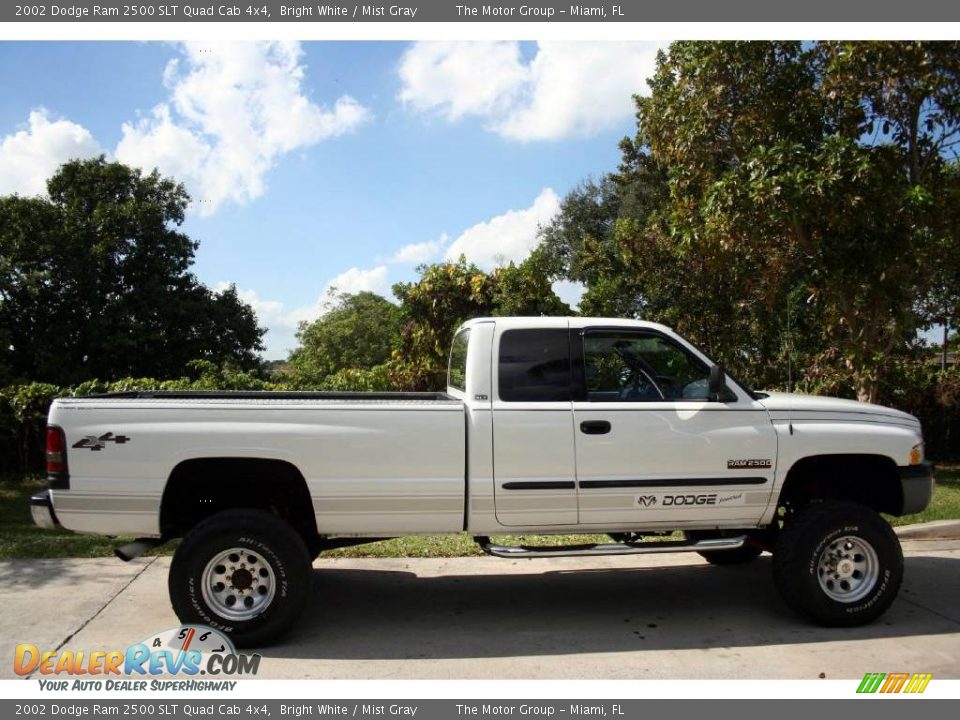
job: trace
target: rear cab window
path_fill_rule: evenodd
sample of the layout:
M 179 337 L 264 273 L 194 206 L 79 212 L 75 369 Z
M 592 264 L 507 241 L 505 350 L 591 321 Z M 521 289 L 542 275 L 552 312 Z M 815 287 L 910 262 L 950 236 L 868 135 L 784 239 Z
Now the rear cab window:
M 568 401 L 572 400 L 572 372 L 568 328 L 551 328 L 547 329 L 521 329 L 505 331 L 500 337 L 498 364 L 498 391 L 500 400 L 507 402 L 547 402 Z
M 450 388 L 464 392 L 466 391 L 466 383 L 467 361 L 470 332 L 470 328 L 461 331 L 454 337 L 450 353 L 447 383 Z

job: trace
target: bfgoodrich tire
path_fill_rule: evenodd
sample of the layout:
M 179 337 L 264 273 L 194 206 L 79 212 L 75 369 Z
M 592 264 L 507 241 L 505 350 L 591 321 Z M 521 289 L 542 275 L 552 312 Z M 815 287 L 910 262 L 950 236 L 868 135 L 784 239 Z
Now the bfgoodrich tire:
M 205 520 L 188 533 L 174 555 L 168 581 L 170 598 L 174 610 L 182 622 L 208 625 L 230 637 L 238 647 L 258 646 L 273 641 L 286 632 L 301 613 L 309 591 L 311 562 L 304 542 L 292 527 L 272 514 L 263 511 L 241 509 L 221 512 Z
M 829 501 L 814 503 L 803 509 L 783 528 L 776 545 L 773 560 L 774 581 L 785 603 L 802 615 L 822 625 L 836 627 L 861 625 L 873 621 L 887 610 L 898 593 L 903 578 L 903 557 L 899 541 L 888 523 L 873 510 L 854 503 Z

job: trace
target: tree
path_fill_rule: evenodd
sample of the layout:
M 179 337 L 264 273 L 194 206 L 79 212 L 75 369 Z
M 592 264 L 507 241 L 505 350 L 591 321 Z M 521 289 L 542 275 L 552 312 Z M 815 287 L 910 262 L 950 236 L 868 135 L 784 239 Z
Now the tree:
M 560 276 L 560 269 L 545 252 L 542 247 L 538 247 L 523 261 L 518 265 L 512 262 L 504 267 L 496 268 L 493 273 L 495 287 L 493 296 L 494 314 L 500 316 L 566 316 L 571 314 L 571 308 L 555 294 L 552 288 L 552 282 Z
M 176 377 L 192 359 L 234 363 L 242 369 L 257 366 L 262 334 L 251 308 L 240 300 L 234 288 L 214 294 L 189 272 L 198 245 L 179 230 L 189 198 L 183 186 L 154 172 L 148 174 L 102 158 L 65 163 L 48 182 L 48 198 L 0 197 L 0 366 L 7 367 L 8 380 L 19 378 L 69 384 L 93 378 L 108 380 L 124 376 Z
M 419 267 L 420 279 L 415 283 L 400 283 L 393 286 L 394 293 L 401 301 L 401 331 L 397 350 L 389 366 L 392 380 L 396 387 L 406 390 L 437 390 L 445 387 L 448 356 L 454 331 L 464 321 L 481 316 L 506 315 L 569 315 L 571 309 L 552 291 L 551 282 L 558 269 L 542 251 L 536 251 L 519 265 L 512 263 L 505 267 L 495 268 L 489 275 L 461 256 L 458 261 Z
M 617 223 L 625 217 L 645 221 L 655 204 L 654 198 L 665 190 L 665 183 L 658 177 L 650 182 L 619 183 L 616 176 L 609 175 L 598 181 L 587 180 L 569 193 L 562 201 L 559 214 L 539 232 L 541 244 L 535 252 L 543 253 L 546 262 L 556 267 L 558 275 L 583 284 L 587 289 L 580 303 L 580 311 L 585 315 L 638 317 L 644 313 L 644 298 L 635 275 L 631 272 L 617 237 Z
M 438 390 L 446 385 L 447 358 L 453 333 L 462 322 L 475 317 L 492 315 L 494 311 L 495 280 L 461 256 L 458 262 L 429 265 L 419 268 L 420 278 L 417 283 L 398 283 L 393 286 L 393 292 L 401 301 L 401 329 L 399 346 L 391 366 L 391 377 L 398 388 L 405 390 Z
M 400 326 L 400 312 L 398 307 L 381 296 L 371 292 L 361 292 L 356 294 L 338 293 L 333 291 L 330 298 L 331 308 L 312 323 L 301 323 L 297 336 L 300 346 L 289 356 L 295 379 L 299 382 L 318 386 L 331 376 L 342 370 L 369 370 L 390 360 L 392 346 L 399 334 Z
M 624 144 L 625 179 L 652 165 L 665 170 L 670 195 L 649 222 L 618 222 L 619 243 L 637 276 L 648 306 L 661 316 L 694 316 L 690 334 L 716 349 L 729 363 L 762 375 L 781 344 L 785 318 L 799 320 L 805 367 L 814 375 L 828 365 L 847 373 L 860 400 L 876 399 L 879 375 L 890 358 L 908 351 L 922 322 L 917 309 L 931 291 L 931 266 L 944 243 L 954 243 L 946 219 L 952 180 L 945 154 L 957 135 L 960 43 L 824 43 L 807 47 L 797 43 L 681 43 L 659 57 L 649 97 L 637 98 L 638 133 Z

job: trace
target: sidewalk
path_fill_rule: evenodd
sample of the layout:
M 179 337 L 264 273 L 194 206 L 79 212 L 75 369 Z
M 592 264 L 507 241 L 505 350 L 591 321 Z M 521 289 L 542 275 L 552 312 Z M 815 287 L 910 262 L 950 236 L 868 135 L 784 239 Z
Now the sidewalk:
M 262 649 L 261 677 L 292 678 L 818 678 L 853 678 L 888 668 L 933 672 L 937 677 L 960 677 L 960 541 L 905 540 L 906 576 L 899 599 L 885 616 L 872 625 L 851 629 L 823 629 L 806 623 L 785 609 L 771 582 L 769 555 L 741 567 L 712 567 L 690 553 L 619 558 L 504 560 L 492 558 L 318 560 L 315 564 L 313 598 L 293 632 L 278 645 Z M 113 559 L 0 561 L 0 658 L 0 676 L 11 677 L 14 644 L 27 641 L 47 649 L 121 649 L 153 632 L 179 624 L 169 605 L 166 586 L 169 557 L 122 563 Z

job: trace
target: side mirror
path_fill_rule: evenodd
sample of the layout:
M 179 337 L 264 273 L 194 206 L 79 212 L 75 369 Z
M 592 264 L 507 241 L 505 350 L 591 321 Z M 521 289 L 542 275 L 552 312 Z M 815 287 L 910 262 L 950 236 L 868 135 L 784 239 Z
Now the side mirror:
M 722 402 L 727 395 L 725 381 L 725 372 L 721 366 L 715 364 L 710 367 L 708 387 L 708 399 L 713 402 Z

